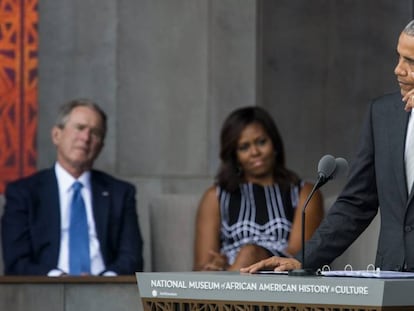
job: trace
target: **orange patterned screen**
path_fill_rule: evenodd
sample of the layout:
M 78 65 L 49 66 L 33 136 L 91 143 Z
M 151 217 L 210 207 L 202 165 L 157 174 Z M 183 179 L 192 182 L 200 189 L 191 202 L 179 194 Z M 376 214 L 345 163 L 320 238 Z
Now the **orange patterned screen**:
M 4 193 L 4 187 L 7 182 L 32 173 L 36 170 L 36 140 L 37 118 L 38 56 L 38 0 L 0 0 L 0 193 Z

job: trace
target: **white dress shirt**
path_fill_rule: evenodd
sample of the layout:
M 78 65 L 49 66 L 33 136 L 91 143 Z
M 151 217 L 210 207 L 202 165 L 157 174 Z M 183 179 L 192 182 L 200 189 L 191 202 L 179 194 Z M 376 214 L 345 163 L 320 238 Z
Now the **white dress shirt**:
M 105 271 L 105 267 L 100 249 L 100 244 L 96 232 L 92 206 L 92 197 L 89 171 L 84 173 L 77 179 L 73 178 L 59 163 L 55 163 L 55 171 L 58 184 L 60 205 L 61 225 L 61 234 L 59 256 L 57 269 L 52 270 L 47 274 L 50 276 L 58 276 L 69 272 L 69 237 L 70 215 L 70 203 L 73 193 L 72 185 L 76 180 L 82 183 L 81 194 L 85 203 L 89 233 L 91 272 L 92 275 L 98 275 Z M 117 275 L 113 272 L 107 271 L 104 275 Z
M 407 128 L 405 148 L 405 152 L 404 154 L 405 158 L 406 174 L 407 190 L 409 195 L 411 192 L 414 180 L 414 121 L 413 112 L 411 111 Z

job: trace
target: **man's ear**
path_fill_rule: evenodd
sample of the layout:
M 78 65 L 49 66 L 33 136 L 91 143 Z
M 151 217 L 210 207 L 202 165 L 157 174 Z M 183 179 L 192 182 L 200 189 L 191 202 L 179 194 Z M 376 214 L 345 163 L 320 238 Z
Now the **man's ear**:
M 60 139 L 61 131 L 60 127 L 54 126 L 51 131 L 51 135 L 52 141 L 54 145 L 57 145 Z

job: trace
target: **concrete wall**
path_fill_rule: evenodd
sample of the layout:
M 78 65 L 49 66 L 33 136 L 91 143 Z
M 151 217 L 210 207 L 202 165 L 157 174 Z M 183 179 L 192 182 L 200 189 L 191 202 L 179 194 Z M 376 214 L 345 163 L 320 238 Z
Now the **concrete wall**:
M 289 166 L 306 179 L 314 179 L 318 160 L 325 152 L 352 159 L 362 120 L 369 99 L 397 88 L 392 70 L 396 62 L 395 49 L 400 30 L 413 16 L 413 0 L 346 0 L 282 0 L 274 1 L 256 0 L 98 0 L 42 0 L 39 6 L 40 57 L 39 127 L 38 136 L 39 168 L 51 166 L 55 156 L 49 133 L 57 107 L 62 103 L 75 97 L 92 97 L 102 104 L 109 116 L 109 131 L 105 148 L 96 166 L 138 185 L 139 205 L 147 205 L 151 196 L 166 193 L 201 194 L 212 181 L 218 165 L 218 135 L 223 118 L 236 107 L 247 105 L 262 105 L 272 113 L 284 138 Z M 336 195 L 344 182 L 334 182 L 323 188 L 326 196 Z M 371 236 L 368 240 L 376 244 L 376 236 Z M 147 224 L 142 224 L 144 230 L 149 230 Z
M 40 8 L 40 60 L 39 167 L 49 166 L 54 159 L 54 151 L 49 138 L 49 129 L 53 122 L 54 112 L 61 103 L 73 97 L 92 97 L 102 104 L 109 115 L 109 134 L 106 146 L 97 164 L 115 174 L 134 180 L 146 189 L 145 183 L 156 192 L 199 192 L 209 183 L 217 168 L 218 134 L 223 118 L 236 107 L 255 104 L 256 38 L 256 2 L 248 1 L 241 7 L 237 1 L 148 0 L 132 1 L 75 1 L 70 4 L 59 1 L 44 0 Z
M 64 278 L 30 277 L 0 277 L 0 310 L 21 311 L 25 310 L 36 311 L 50 310 L 57 311 L 76 311 L 80 310 L 97 311 L 111 311 L 120 310 L 143 311 L 143 307 L 137 286 L 134 282 L 134 276 L 128 277 L 123 276 L 110 278 L 98 277 L 85 277 L 80 280 L 72 277 Z
M 201 191 L 210 183 L 218 165 L 218 133 L 224 117 L 237 106 L 262 105 L 272 113 L 284 137 L 289 165 L 305 178 L 314 179 L 317 161 L 325 153 L 352 158 L 362 119 L 369 99 L 395 89 L 397 85 L 392 71 L 396 62 L 395 49 L 399 31 L 412 18 L 412 0 L 331 1 L 327 0 L 263 1 L 241 0 L 162 0 L 80 1 L 44 0 L 39 7 L 40 13 L 40 100 L 38 143 L 40 168 L 51 165 L 55 157 L 49 133 L 57 107 L 63 102 L 74 97 L 92 97 L 104 106 L 109 115 L 109 133 L 104 150 L 96 165 L 115 174 L 132 180 L 141 186 L 144 193 L 153 189 L 155 193 L 193 193 Z
M 370 99 L 391 91 L 398 90 L 398 85 L 393 71 L 397 61 L 396 48 L 398 37 L 403 27 L 413 18 L 413 1 L 362 1 L 354 0 L 342 1 L 318 0 L 314 1 L 298 0 L 279 0 L 277 1 L 263 1 L 259 8 L 261 35 L 259 47 L 260 59 L 262 104 L 271 111 L 277 122 L 285 142 L 289 165 L 307 178 L 314 178 L 317 163 L 323 154 L 330 153 L 336 156 L 342 156 L 351 161 L 354 155 L 363 119 Z M 328 193 L 334 193 L 342 186 L 341 182 L 327 184 Z

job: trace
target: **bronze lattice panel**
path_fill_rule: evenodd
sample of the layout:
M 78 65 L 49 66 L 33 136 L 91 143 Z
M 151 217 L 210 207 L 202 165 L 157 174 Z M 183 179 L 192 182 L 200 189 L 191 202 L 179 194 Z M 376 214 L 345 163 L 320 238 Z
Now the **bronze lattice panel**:
M 357 306 L 318 305 L 293 304 L 273 302 L 272 303 L 252 302 L 238 302 L 216 301 L 205 301 L 183 300 L 148 299 L 142 299 L 144 307 L 144 311 L 414 311 L 414 306 L 398 307 L 381 307 Z

